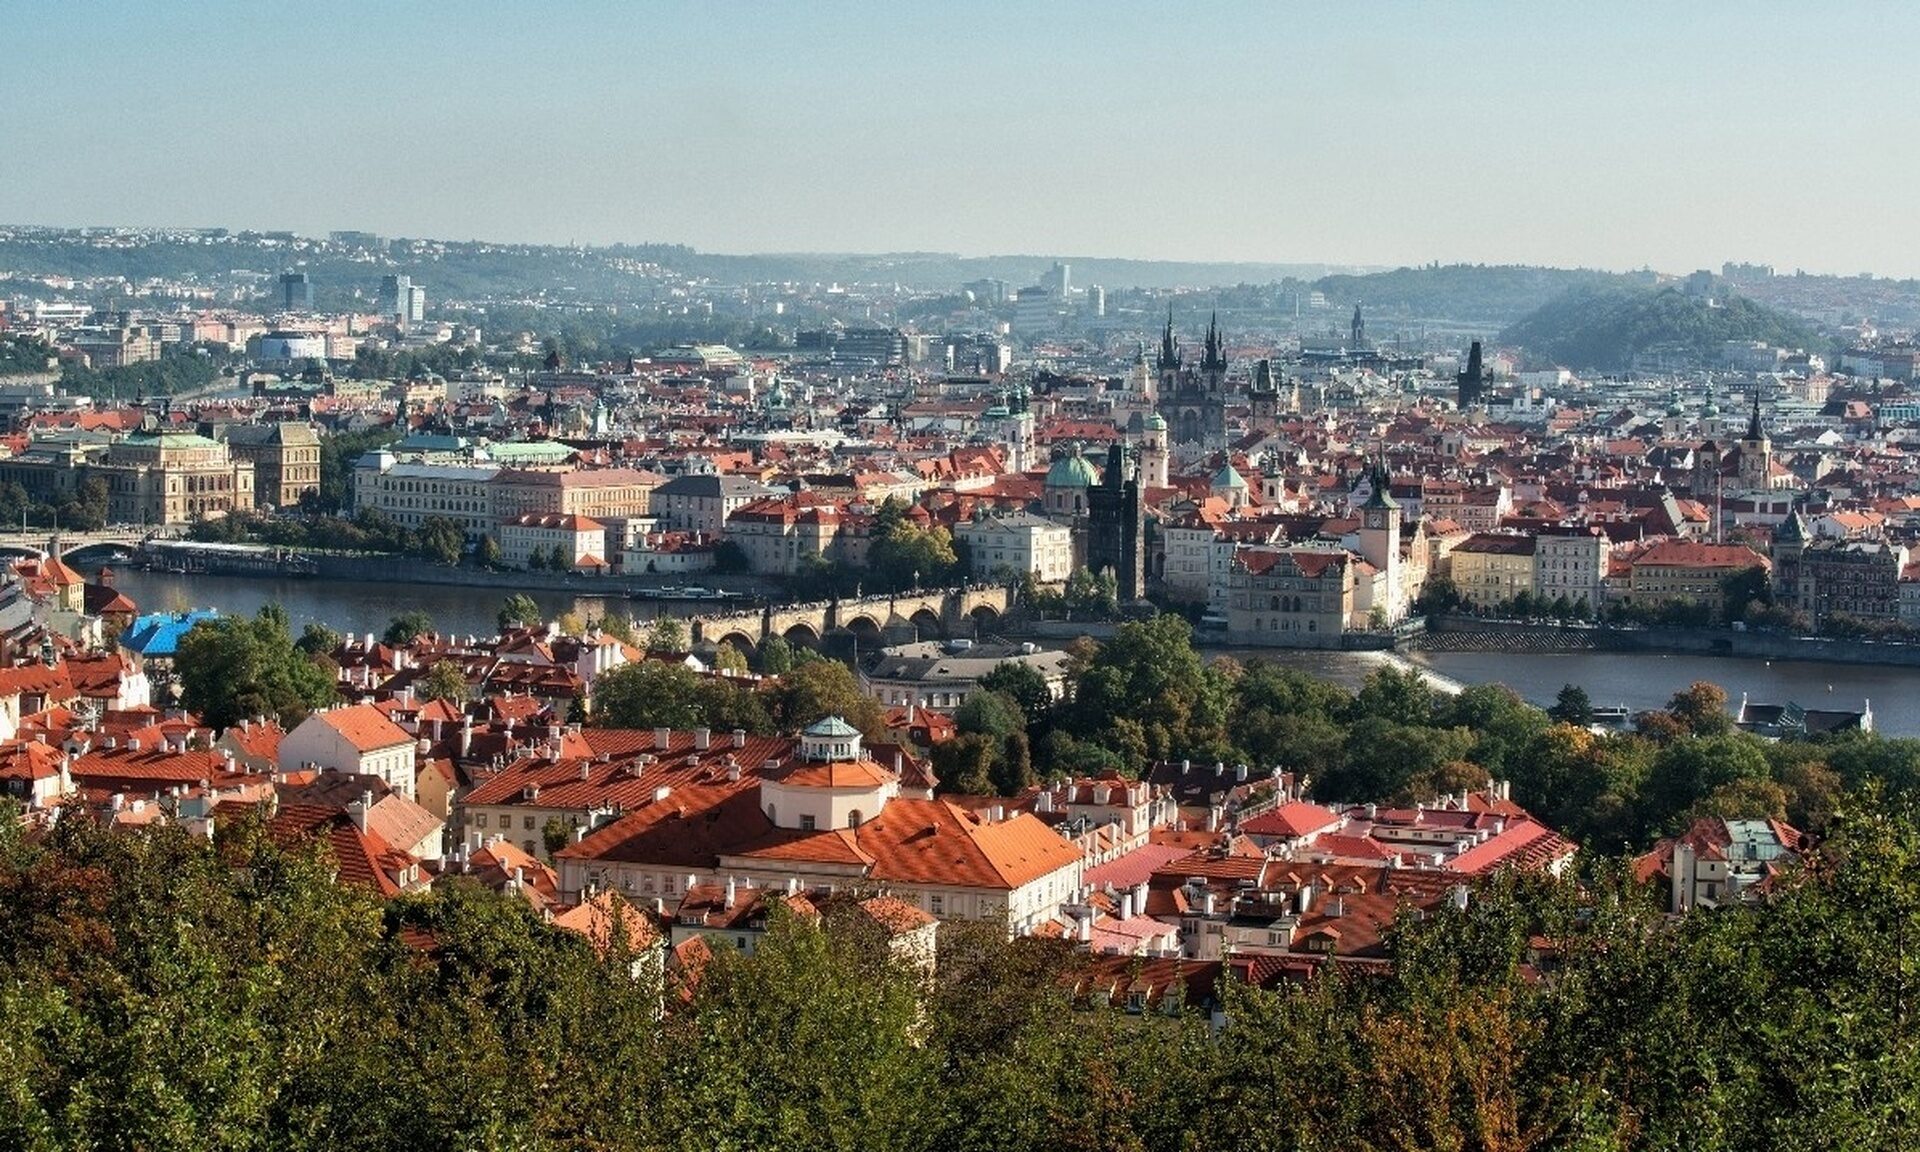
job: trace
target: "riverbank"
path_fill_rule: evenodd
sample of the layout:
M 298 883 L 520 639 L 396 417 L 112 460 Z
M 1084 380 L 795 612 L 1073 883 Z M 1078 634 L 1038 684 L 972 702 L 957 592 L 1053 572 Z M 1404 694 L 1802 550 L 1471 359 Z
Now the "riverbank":
M 1610 627 L 1479 620 L 1465 617 L 1434 617 L 1424 632 L 1410 638 L 1406 646 L 1408 652 L 1542 654 L 1594 652 L 1640 653 L 1906 667 L 1920 667 L 1920 644 L 1798 636 L 1768 632 L 1650 627 Z
M 504 571 L 465 566 L 450 567 L 411 557 L 372 553 L 345 553 L 303 549 L 272 549 L 299 562 L 286 570 L 263 569 L 258 563 L 210 549 L 194 555 L 200 566 L 192 573 L 234 578 L 276 580 L 307 578 L 397 584 L 495 589 L 504 593 L 531 591 L 601 597 L 642 596 L 689 585 L 751 598 L 776 597 L 784 590 L 778 580 L 747 574 L 689 573 L 685 574 L 597 575 L 578 572 Z M 98 549 L 84 549 L 73 555 L 89 563 L 122 546 L 105 544 Z

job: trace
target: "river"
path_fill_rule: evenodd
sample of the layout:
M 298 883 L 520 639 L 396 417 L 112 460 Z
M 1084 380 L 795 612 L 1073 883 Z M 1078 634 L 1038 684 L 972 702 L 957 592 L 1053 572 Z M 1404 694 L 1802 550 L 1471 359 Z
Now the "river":
M 1375 668 L 1391 663 L 1418 668 L 1438 686 L 1453 689 L 1474 683 L 1503 682 L 1531 701 L 1549 704 L 1564 683 L 1580 684 L 1596 705 L 1624 705 L 1635 710 L 1661 707 L 1677 691 L 1700 679 L 1721 685 L 1736 709 L 1743 693 L 1761 704 L 1795 702 L 1807 707 L 1855 710 L 1871 699 L 1877 729 L 1891 735 L 1920 736 L 1920 668 L 1611 652 L 1544 654 L 1453 652 L 1378 653 L 1253 649 L 1221 649 L 1239 659 L 1266 657 L 1354 689 Z M 351 633 L 382 632 L 394 615 L 415 608 L 425 610 L 442 632 L 492 634 L 505 591 L 451 586 L 184 575 L 116 569 L 114 582 L 146 611 L 212 606 L 227 614 L 250 614 L 271 600 L 285 607 L 296 631 L 312 620 Z M 539 591 L 530 594 L 549 616 L 572 611 L 594 620 L 611 610 L 649 619 L 660 606 L 604 597 Z M 687 615 L 695 606 L 683 603 L 670 606 L 676 615 Z

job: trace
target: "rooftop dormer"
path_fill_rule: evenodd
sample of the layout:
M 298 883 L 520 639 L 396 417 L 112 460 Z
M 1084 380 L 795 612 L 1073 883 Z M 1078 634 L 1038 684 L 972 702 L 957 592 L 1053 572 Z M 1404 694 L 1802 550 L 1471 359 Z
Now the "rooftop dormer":
M 862 757 L 862 739 L 860 731 L 836 715 L 824 718 L 803 731 L 801 739 L 802 758 L 809 761 L 820 762 L 856 760 Z

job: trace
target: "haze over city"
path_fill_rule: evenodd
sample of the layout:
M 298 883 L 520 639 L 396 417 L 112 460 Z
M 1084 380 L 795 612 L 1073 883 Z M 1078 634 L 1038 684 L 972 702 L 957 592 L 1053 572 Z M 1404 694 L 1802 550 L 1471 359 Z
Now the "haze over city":
M 1920 9 L 1897 4 L 1315 5 L 762 5 L 731 8 L 723 21 L 701 6 L 568 4 L 427 6 L 201 4 L 167 14 L 139 4 L 21 5 L 10 13 L 0 97 L 17 110 L 0 173 L 0 220 L 17 223 L 222 226 L 553 242 L 674 242 L 722 252 L 911 250 L 1388 265 L 1459 261 L 1682 271 L 1735 259 L 1838 274 L 1920 275 L 1920 224 L 1903 199 L 1920 178 L 1920 153 L 1893 144 L 1920 122 L 1920 85 L 1899 82 L 1920 32 Z
M 1538 1152 L 1920 1148 L 1920 1035 L 1911 1008 L 1920 925 L 1920 185 L 1920 5 L 1750 3 L 1151 4 L 133 3 L 0 4 L 0 1149 L 1055 1152 L 1061 1149 Z

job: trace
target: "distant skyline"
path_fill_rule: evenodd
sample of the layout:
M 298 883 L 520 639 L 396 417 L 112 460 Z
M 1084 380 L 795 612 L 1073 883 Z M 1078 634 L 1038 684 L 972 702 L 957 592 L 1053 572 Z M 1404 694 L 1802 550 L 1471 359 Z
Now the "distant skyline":
M 0 221 L 57 225 L 204 226 L 562 243 L 673 242 L 725 253 L 920 251 L 1266 263 L 1520 263 L 1683 272 L 1733 259 L 1834 274 L 1920 275 L 1920 222 L 1907 203 L 1920 178 L 1920 85 L 1901 82 L 1920 34 L 1920 6 L 1872 3 L 1332 4 L 669 5 L 596 3 L 277 6 L 213 0 L 175 9 L 107 1 L 15 7 L 0 18 L 9 40 L 0 88 L 11 121 L 0 171 Z

